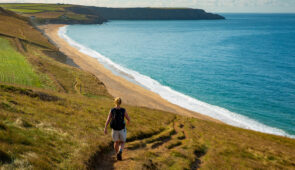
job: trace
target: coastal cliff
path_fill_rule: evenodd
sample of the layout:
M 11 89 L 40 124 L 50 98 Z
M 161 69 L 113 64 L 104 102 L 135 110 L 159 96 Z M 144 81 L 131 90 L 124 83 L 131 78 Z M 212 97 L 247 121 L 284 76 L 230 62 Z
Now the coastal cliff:
M 108 8 L 104 7 L 84 6 L 77 5 L 57 4 L 25 4 L 27 5 L 12 3 L 6 4 L 0 4 L 0 7 L 7 9 L 22 15 L 30 18 L 34 23 L 39 24 L 101 24 L 110 20 L 214 20 L 225 19 L 224 17 L 217 14 L 208 13 L 201 9 L 179 8 Z
M 67 8 L 73 12 L 81 14 L 93 15 L 97 15 L 102 17 L 106 19 L 107 20 L 212 20 L 225 19 L 224 17 L 217 14 L 208 13 L 201 9 L 179 8 L 115 8 L 95 7 L 91 7 L 76 6 L 72 7 Z

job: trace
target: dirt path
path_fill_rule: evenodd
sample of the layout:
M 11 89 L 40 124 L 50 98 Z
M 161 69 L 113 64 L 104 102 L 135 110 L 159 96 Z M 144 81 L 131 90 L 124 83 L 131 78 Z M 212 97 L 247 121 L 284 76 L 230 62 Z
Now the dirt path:
M 124 149 L 123 154 L 123 161 L 116 161 L 115 153 L 112 148 L 109 152 L 102 155 L 100 161 L 94 163 L 96 164 L 94 169 L 101 170 L 109 170 L 113 169 L 117 170 L 140 169 L 161 169 L 161 166 L 152 159 L 156 156 L 159 156 L 165 158 L 169 158 L 170 152 L 178 148 L 186 146 L 189 140 L 186 134 L 184 129 L 184 125 L 180 123 L 176 120 L 174 120 L 164 129 L 158 133 L 151 136 L 140 139 L 135 139 L 127 142 Z M 191 163 L 191 169 L 198 169 L 201 162 L 198 158 L 204 155 L 196 155 L 196 159 Z

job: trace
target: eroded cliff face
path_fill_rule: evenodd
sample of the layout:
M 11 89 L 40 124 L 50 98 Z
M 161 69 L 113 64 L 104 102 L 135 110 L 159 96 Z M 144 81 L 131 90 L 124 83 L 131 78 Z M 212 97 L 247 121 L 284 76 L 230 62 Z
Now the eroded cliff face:
M 99 7 L 77 6 L 67 7 L 67 9 L 75 13 L 82 14 L 99 16 L 107 20 L 212 20 L 225 19 L 224 17 L 217 14 L 208 13 L 201 9 L 178 8 L 113 8 Z

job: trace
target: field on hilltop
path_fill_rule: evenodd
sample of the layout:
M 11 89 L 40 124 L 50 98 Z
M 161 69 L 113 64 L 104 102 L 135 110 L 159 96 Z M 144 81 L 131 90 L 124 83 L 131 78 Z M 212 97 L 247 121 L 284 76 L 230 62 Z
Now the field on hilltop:
M 295 169 L 295 140 L 279 136 L 271 135 L 238 128 L 223 124 L 177 115 L 159 110 L 128 105 L 122 105 L 127 109 L 131 119 L 131 124 L 127 126 L 128 130 L 126 148 L 123 154 L 123 161 L 114 161 L 110 129 L 108 135 L 103 134 L 104 124 L 108 113 L 113 104 L 113 97 L 108 92 L 104 84 L 92 74 L 79 69 L 72 61 L 70 66 L 68 60 L 43 34 L 36 29 L 29 19 L 2 9 L 0 13 L 0 126 L 0 169 L 141 169 Z M 50 9 L 45 6 L 48 13 Z M 18 9 L 14 6 L 9 8 Z
M 110 8 L 104 7 L 86 6 L 66 4 L 50 4 L 32 3 L 28 4 L 16 3 L 0 3 L 0 7 L 7 9 L 31 18 L 35 23 L 40 24 L 49 24 L 47 23 L 56 24 L 101 24 L 110 20 L 174 20 L 208 20 L 225 19 L 224 17 L 217 14 L 208 13 L 201 9 L 181 8 Z
M 69 23 L 74 24 L 84 23 L 85 24 L 89 23 L 96 24 L 100 24 L 106 21 L 104 18 L 98 15 L 88 14 L 88 15 L 76 13 L 69 10 L 67 9 L 75 5 L 57 4 L 40 4 L 36 3 L 26 4 L 10 3 L 4 4 L 6 3 L 0 3 L 0 7 L 10 10 L 23 15 L 24 16 L 31 17 L 31 19 L 33 19 L 35 23 L 41 24 L 52 23 L 60 24 L 61 23 L 65 24 Z

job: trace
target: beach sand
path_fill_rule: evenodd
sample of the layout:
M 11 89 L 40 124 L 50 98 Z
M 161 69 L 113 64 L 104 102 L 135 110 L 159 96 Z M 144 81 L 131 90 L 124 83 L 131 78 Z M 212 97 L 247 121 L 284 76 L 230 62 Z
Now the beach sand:
M 84 54 L 74 47 L 70 46 L 63 38 L 59 37 L 58 32 L 59 28 L 66 25 L 59 25 L 51 24 L 49 25 L 44 25 L 39 27 L 46 35 L 51 41 L 57 45 L 61 52 L 62 52 L 74 61 L 81 69 L 89 72 L 93 74 L 99 78 L 105 85 L 109 93 L 113 96 L 120 96 L 125 104 L 136 106 L 146 107 L 170 112 L 200 119 L 221 122 L 217 120 L 205 115 L 188 110 L 176 105 L 169 102 L 157 94 L 148 90 L 125 79 L 119 76 L 114 75 L 111 71 L 105 68 L 98 60 L 94 58 Z

